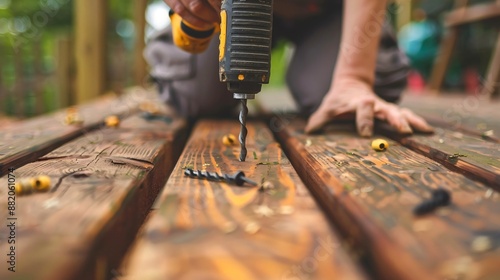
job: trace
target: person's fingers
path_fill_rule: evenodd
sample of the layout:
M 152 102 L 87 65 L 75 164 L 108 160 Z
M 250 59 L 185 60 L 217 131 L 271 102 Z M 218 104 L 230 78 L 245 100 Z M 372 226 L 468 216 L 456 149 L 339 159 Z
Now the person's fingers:
M 210 4 L 217 14 L 219 14 L 221 10 L 221 8 L 222 0 L 208 0 L 209 4 Z
M 217 22 L 219 18 L 217 14 L 209 4 L 202 0 L 164 0 L 171 9 L 176 13 L 185 21 L 197 27 L 202 28 L 209 28 L 213 26 L 213 22 Z
M 321 129 L 324 125 L 338 116 L 351 112 L 355 111 L 354 105 L 352 105 L 356 103 L 341 100 L 331 96 L 326 96 L 322 102 L 320 106 L 310 117 L 306 126 L 305 131 L 307 133 L 312 133 L 317 131 Z
M 410 126 L 405 117 L 397 106 L 392 104 L 387 106 L 383 108 L 385 116 L 387 121 L 392 127 L 396 128 L 399 133 L 407 134 L 411 134 L 413 132 Z
M 411 110 L 404 108 L 400 110 L 402 114 L 411 126 L 420 131 L 425 132 L 433 132 L 434 130 L 423 118 L 414 113 Z
M 317 131 L 323 127 L 328 121 L 329 119 L 329 115 L 327 109 L 324 109 L 322 105 L 318 110 L 311 115 L 305 128 L 305 132 L 309 134 Z
M 192 14 L 206 22 L 211 23 L 218 22 L 219 18 L 219 16 L 217 12 L 207 1 L 208 0 L 182 0 L 182 3 L 183 1 L 185 7 L 187 7 Z
M 374 109 L 375 99 L 371 97 L 366 97 L 358 103 L 358 107 L 356 109 L 356 126 L 359 134 L 363 137 L 370 137 L 373 133 L 374 113 Z

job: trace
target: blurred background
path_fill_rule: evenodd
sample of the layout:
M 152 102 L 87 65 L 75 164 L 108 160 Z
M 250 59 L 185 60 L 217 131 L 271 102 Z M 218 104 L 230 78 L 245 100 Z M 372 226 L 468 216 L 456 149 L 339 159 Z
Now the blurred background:
M 168 8 L 162 0 L 0 0 L 0 118 L 21 118 L 30 117 L 87 101 L 108 92 L 120 93 L 128 87 L 148 84 L 147 67 L 142 57 L 142 52 L 146 42 L 155 32 L 169 25 Z M 484 82 L 495 59 L 495 49 L 500 56 L 500 41 L 497 37 L 500 20 L 500 0 L 393 0 L 389 7 L 388 18 L 395 28 L 400 45 L 410 58 L 414 70 L 409 77 L 409 91 L 415 94 L 428 94 L 432 92 L 459 92 L 463 94 L 479 94 L 484 86 Z M 281 42 L 273 53 L 271 88 L 284 88 L 284 73 L 288 59 L 293 51 L 293 46 L 286 42 Z M 478 11 L 461 10 L 469 7 L 476 7 Z

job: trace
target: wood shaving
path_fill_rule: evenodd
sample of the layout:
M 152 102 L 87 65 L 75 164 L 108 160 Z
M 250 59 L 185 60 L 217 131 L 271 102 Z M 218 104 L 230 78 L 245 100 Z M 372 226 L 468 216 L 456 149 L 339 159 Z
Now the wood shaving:
M 493 190 L 492 189 L 488 189 L 485 194 L 484 197 L 486 198 L 490 198 L 493 194 Z
M 413 225 L 413 230 L 416 232 L 424 232 L 429 230 L 432 226 L 432 222 L 424 220 L 417 220 Z
M 43 203 L 43 207 L 46 209 L 54 208 L 59 206 L 60 203 L 58 199 L 54 198 L 52 198 L 47 200 Z
M 464 138 L 463 137 L 463 134 L 459 132 L 455 132 L 451 135 L 453 135 L 453 137 L 460 139 Z
M 311 146 L 312 145 L 312 141 L 309 139 L 307 139 L 305 145 L 307 147 Z
M 485 123 L 480 123 L 476 125 L 476 128 L 480 130 L 483 130 L 487 128 L 487 124 Z
M 480 253 L 488 251 L 493 247 L 493 244 L 490 237 L 485 236 L 478 236 L 472 241 L 471 245 L 471 249 L 475 252 Z
M 343 173 L 340 175 L 341 179 L 348 180 L 353 181 L 351 182 L 356 182 L 357 180 L 356 178 L 349 173 L 345 172 L 347 173 Z
M 293 213 L 294 213 L 294 207 L 289 205 L 283 205 L 285 206 L 281 206 L 279 210 L 279 213 L 283 215 L 289 215 Z
M 494 132 L 493 130 L 490 130 L 483 132 L 483 136 L 487 136 L 489 137 L 494 136 Z
M 260 217 L 270 217 L 274 215 L 274 210 L 265 205 L 260 205 L 255 208 L 254 209 L 254 213 L 258 215 Z
M 274 162 L 260 162 L 256 164 L 258 165 L 277 165 L 280 163 L 276 161 Z
M 258 223 L 254 222 L 250 222 L 248 223 L 247 223 L 244 229 L 245 231 L 246 232 L 250 234 L 256 234 L 260 229 L 260 225 Z
M 224 224 L 222 228 L 223 232 L 227 234 L 234 232 L 237 228 L 237 224 L 236 224 L 233 222 L 228 222 Z
M 374 187 L 370 186 L 371 187 L 363 187 L 361 190 L 361 192 L 366 193 L 370 192 L 374 190 Z

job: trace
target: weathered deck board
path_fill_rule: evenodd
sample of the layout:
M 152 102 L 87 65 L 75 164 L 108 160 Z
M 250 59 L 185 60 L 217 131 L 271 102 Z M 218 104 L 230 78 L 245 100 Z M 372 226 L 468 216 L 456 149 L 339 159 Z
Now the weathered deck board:
M 399 141 L 408 147 L 445 165 L 452 170 L 462 173 L 473 179 L 483 182 L 500 191 L 500 140 L 497 135 L 500 131 L 500 103 L 486 99 L 481 95 L 474 96 L 466 95 L 458 96 L 454 95 L 442 97 L 417 96 L 407 95 L 403 100 L 402 105 L 410 108 L 425 117 L 432 125 L 436 126 L 436 133 L 432 136 L 424 136 L 400 137 L 391 133 L 392 138 Z
M 389 132 L 387 135 L 398 141 L 403 145 L 411 149 L 435 160 L 452 170 L 462 173 L 470 178 L 484 183 L 500 192 L 500 144 L 496 143 L 472 136 L 446 129 L 440 128 L 436 128 L 436 133 L 433 135 L 415 135 L 403 137 Z
M 14 118 L 8 117 L 5 116 L 0 113 L 0 129 L 4 129 L 9 126 L 15 124 L 18 120 Z
M 323 135 L 305 135 L 302 130 L 306 122 L 295 120 L 286 126 L 274 125 L 279 140 L 300 176 L 342 232 L 348 236 L 374 267 L 378 275 L 388 279 L 496 279 L 500 277 L 500 222 L 497 216 L 500 210 L 500 195 L 481 184 L 448 170 L 439 164 L 391 141 L 389 150 L 382 152 L 375 152 L 370 145 L 371 140 L 357 137 L 354 131 L 344 130 L 339 126 L 327 128 Z M 454 199 L 452 205 L 438 211 L 434 214 L 418 218 L 413 216 L 412 208 L 430 195 L 430 191 L 440 187 L 450 190 Z M 489 250 L 479 251 L 477 245 L 473 245 L 480 235 L 492 242 Z
M 58 148 L 37 161 L 17 169 L 14 173 L 17 179 L 44 174 L 50 176 L 54 185 L 50 193 L 38 193 L 27 196 L 17 196 L 15 217 L 17 218 L 16 239 L 17 271 L 13 274 L 5 269 L 0 270 L 0 279 L 43 279 L 108 279 L 113 275 L 111 269 L 117 266 L 160 190 L 174 166 L 176 158 L 180 153 L 186 125 L 182 120 L 175 120 L 171 124 L 161 121 L 147 121 L 141 117 L 133 116 L 123 121 L 119 128 L 105 128 L 89 133 Z M 7 253 L 7 228 L 3 226 L 0 230 L 0 250 Z M 0 201 L 7 201 L 7 188 L 0 188 Z M 8 214 L 4 211 L 0 211 L 0 218 L 5 221 Z M 0 181 L 0 185 L 8 186 L 4 176 Z
M 223 145 L 221 139 L 226 133 L 239 134 L 239 124 L 234 121 L 201 121 L 195 128 L 189 141 L 160 198 L 156 204 L 157 210 L 145 226 L 124 265 L 124 279 L 365 279 L 341 246 L 341 243 L 293 169 L 277 143 L 273 141 L 271 133 L 261 122 L 248 123 L 249 132 L 247 140 L 248 157 L 246 162 L 238 162 L 239 146 L 228 147 Z M 210 171 L 232 173 L 238 170 L 244 170 L 248 177 L 260 183 L 268 181 L 274 185 L 274 189 L 261 192 L 258 187 L 243 187 L 231 186 L 224 183 L 187 178 L 183 172 L 186 167 Z M 274 213 L 265 216 L 266 211 Z
M 459 95 L 440 95 L 438 96 L 430 94 L 424 95 L 418 95 L 406 94 L 403 98 L 401 105 L 410 109 L 426 118 L 433 126 L 450 128 L 455 131 L 459 131 L 465 133 L 498 143 L 500 143 L 500 101 L 490 99 L 486 96 L 482 95 L 475 95 L 477 96 L 463 94 Z
M 128 93 L 118 98 L 111 96 L 101 98 L 92 103 L 84 105 L 78 107 L 78 112 L 84 121 L 83 125 L 68 125 L 64 124 L 64 119 L 66 115 L 66 110 L 57 112 L 53 114 L 45 115 L 14 125 L 4 128 L 0 133 L 0 176 L 6 175 L 8 168 L 16 168 L 33 161 L 61 145 L 102 125 L 104 118 L 112 114 L 121 116 L 125 116 L 132 113 L 137 110 L 141 102 L 146 100 L 149 96 L 143 89 L 135 88 Z

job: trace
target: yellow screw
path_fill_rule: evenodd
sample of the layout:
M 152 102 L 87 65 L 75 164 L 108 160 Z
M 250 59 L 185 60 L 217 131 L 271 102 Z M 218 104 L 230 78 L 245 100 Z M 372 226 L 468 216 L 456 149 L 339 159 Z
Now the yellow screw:
M 374 150 L 378 151 L 382 151 L 386 150 L 389 146 L 388 142 L 386 140 L 382 139 L 376 139 L 372 141 L 371 145 Z
M 51 184 L 51 180 L 50 177 L 43 175 L 40 176 L 32 178 L 24 178 L 15 184 L 15 191 L 17 195 L 27 195 L 31 194 L 36 191 L 37 192 L 47 192 L 50 188 Z
M 15 187 L 15 191 L 17 195 L 26 195 L 31 194 L 34 190 L 32 186 L 31 179 L 27 178 L 29 179 L 22 179 L 18 182 L 16 182 Z
M 39 192 L 47 192 L 50 188 L 51 184 L 51 180 L 50 177 L 43 175 L 37 177 L 32 179 L 32 183 L 33 189 Z
M 109 127 L 118 127 L 120 123 L 120 119 L 117 116 L 113 115 L 111 116 L 106 117 L 105 122 L 106 126 Z
M 78 124 L 82 124 L 83 123 L 83 119 L 81 117 L 78 112 L 78 109 L 74 107 L 71 107 L 66 110 L 66 115 L 64 119 L 64 123 L 68 125 Z
M 222 141 L 225 146 L 232 146 L 236 144 L 236 137 L 232 134 L 228 134 L 223 136 Z
M 154 114 L 158 114 L 160 112 L 159 107 L 157 104 L 150 102 L 142 102 L 139 107 L 141 111 L 146 112 L 147 112 L 154 115 Z

